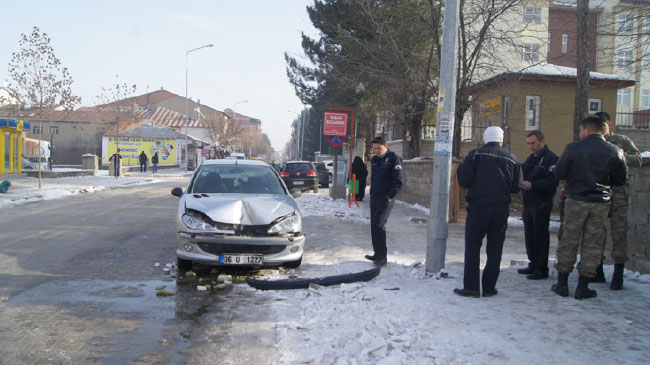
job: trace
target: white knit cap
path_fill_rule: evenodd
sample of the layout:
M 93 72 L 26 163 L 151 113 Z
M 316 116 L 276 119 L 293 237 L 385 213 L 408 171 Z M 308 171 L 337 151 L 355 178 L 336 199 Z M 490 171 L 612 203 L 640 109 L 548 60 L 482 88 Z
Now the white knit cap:
M 486 129 L 484 133 L 484 139 L 485 143 L 493 142 L 497 142 L 502 143 L 504 138 L 504 132 L 500 127 L 496 126 L 491 126 L 487 128 Z

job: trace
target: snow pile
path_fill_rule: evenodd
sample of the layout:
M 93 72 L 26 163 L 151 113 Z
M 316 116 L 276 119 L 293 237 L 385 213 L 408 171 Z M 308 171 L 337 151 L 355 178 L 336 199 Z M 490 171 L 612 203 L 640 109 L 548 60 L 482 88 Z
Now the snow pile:
M 645 151 L 641 153 L 641 157 L 646 158 L 650 158 L 650 151 Z
M 339 199 L 335 200 L 328 196 L 327 195 L 309 194 L 302 194 L 296 201 L 303 217 L 312 216 L 334 217 L 345 220 L 352 220 L 364 222 L 369 222 L 369 209 L 362 205 L 359 209 L 354 203 L 352 207 L 348 207 L 347 199 Z
M 0 194 L 0 208 L 9 208 L 28 203 L 33 202 L 58 199 L 74 195 L 101 191 L 108 188 L 112 188 L 150 184 L 159 182 L 159 179 L 151 178 L 121 177 L 117 179 L 113 177 L 103 176 L 85 176 L 81 177 L 68 177 L 52 179 L 42 179 L 42 189 L 38 189 L 38 179 L 34 178 L 18 179 L 12 180 L 12 185 L 6 194 Z

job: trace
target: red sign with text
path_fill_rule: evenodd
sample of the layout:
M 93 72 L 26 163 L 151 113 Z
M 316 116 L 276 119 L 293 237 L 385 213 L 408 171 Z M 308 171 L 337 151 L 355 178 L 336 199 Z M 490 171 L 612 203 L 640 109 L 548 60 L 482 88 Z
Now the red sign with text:
M 338 113 L 326 112 L 324 116 L 324 129 L 323 134 L 326 136 L 346 136 L 347 130 L 348 119 L 348 115 L 343 113 Z

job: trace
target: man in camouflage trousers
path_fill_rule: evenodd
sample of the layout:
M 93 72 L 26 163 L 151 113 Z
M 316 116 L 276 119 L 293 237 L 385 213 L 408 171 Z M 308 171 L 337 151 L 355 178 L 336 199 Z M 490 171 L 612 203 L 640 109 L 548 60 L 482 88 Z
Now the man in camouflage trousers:
M 586 299 L 596 297 L 596 291 L 588 288 L 589 281 L 595 276 L 596 270 L 602 256 L 603 228 L 610 206 L 612 185 L 624 185 L 627 175 L 627 170 L 622 151 L 615 146 L 605 141 L 604 134 L 608 129 L 605 123 L 600 117 L 587 117 L 580 122 L 580 141 L 568 144 L 559 159 L 556 168 L 557 178 L 565 181 L 565 198 L 563 232 L 556 252 L 558 277 L 557 283 L 552 286 L 551 290 L 562 297 L 568 296 L 568 276 L 572 270 L 579 250 L 581 257 L 577 269 L 580 275 L 575 294 L 575 299 Z
M 611 254 L 614 261 L 615 267 L 610 286 L 610 290 L 621 290 L 623 287 L 623 277 L 624 265 L 627 260 L 627 239 L 629 198 L 630 194 L 628 182 L 622 186 L 612 186 L 612 205 L 610 211 L 610 233 L 612 241 L 612 250 Z M 631 139 L 626 136 L 613 133 L 611 120 L 609 114 L 605 112 L 600 112 L 595 114 L 608 124 L 609 129 L 609 133 L 605 135 L 606 140 L 623 150 L 627 167 L 641 167 L 642 161 L 640 152 Z M 602 266 L 603 264 L 602 259 L 597 271 L 596 276 L 591 282 L 605 282 L 605 278 Z M 604 241 L 608 238 L 605 234 Z M 605 246 L 603 242 L 603 251 Z

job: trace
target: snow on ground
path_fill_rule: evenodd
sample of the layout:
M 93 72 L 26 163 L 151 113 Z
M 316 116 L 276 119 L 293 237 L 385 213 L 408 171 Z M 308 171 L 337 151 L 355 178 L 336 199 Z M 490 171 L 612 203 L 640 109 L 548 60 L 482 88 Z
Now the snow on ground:
M 650 306 L 650 276 L 626 271 L 625 291 L 610 291 L 607 284 L 591 284 L 598 292 L 598 298 L 581 301 L 557 296 L 549 290 L 556 278 L 556 272 L 549 280 L 531 281 L 516 272 L 517 266 L 504 259 L 497 287 L 499 295 L 489 298 L 464 298 L 453 294 L 453 288 L 462 287 L 462 266 L 457 253 L 447 253 L 446 278 L 431 277 L 425 274 L 422 229 L 412 221 L 424 209 L 399 202 L 389 220 L 389 262 L 378 277 L 368 282 L 286 291 L 259 291 L 243 285 L 237 288 L 268 299 L 264 307 L 277 319 L 276 334 L 278 338 L 276 363 L 289 364 L 492 364 L 514 363 L 549 364 L 600 364 L 609 363 L 650 364 L 650 319 L 646 312 Z M 314 277 L 366 270 L 373 265 L 362 259 L 364 253 L 369 253 L 368 204 L 364 201 L 361 208 L 348 208 L 345 200 L 334 200 L 322 195 L 304 194 L 297 200 L 305 220 L 317 219 L 320 229 L 309 235 L 303 264 L 295 273 L 300 277 Z M 523 246 L 523 231 L 520 219 L 511 217 L 509 235 L 515 235 L 516 244 Z M 448 250 L 455 251 L 463 245 L 462 235 L 449 237 Z M 569 276 L 570 293 L 574 293 L 578 276 L 576 272 Z M 322 235 L 331 235 L 325 245 L 313 244 Z M 609 282 L 614 267 L 606 264 L 605 271 Z M 519 253 L 519 260 L 525 261 L 525 254 Z M 408 232 L 419 231 L 420 236 Z
M 99 170 L 99 176 L 89 176 L 46 178 L 41 179 L 43 188 L 38 189 L 38 178 L 10 178 L 11 186 L 6 194 L 0 194 L 0 209 L 13 207 L 32 202 L 59 199 L 80 194 L 101 191 L 106 189 L 150 184 L 158 182 L 164 179 L 184 177 L 185 171 L 177 169 L 170 169 L 154 175 L 146 173 L 128 173 L 118 178 L 108 176 L 107 170 Z M 74 171 L 79 169 L 53 169 L 59 172 Z

